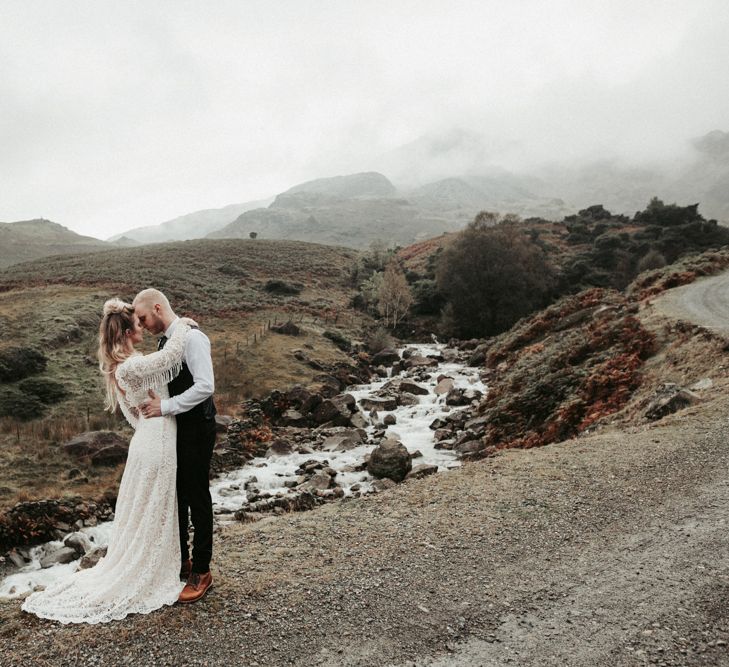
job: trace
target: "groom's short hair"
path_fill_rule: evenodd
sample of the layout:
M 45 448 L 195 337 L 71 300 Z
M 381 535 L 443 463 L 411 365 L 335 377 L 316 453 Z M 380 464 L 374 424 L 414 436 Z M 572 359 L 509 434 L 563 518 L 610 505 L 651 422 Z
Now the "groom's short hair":
M 148 288 L 139 292 L 134 299 L 134 304 L 145 303 L 148 305 L 153 306 L 156 304 L 160 304 L 164 308 L 171 311 L 171 307 L 168 299 L 162 292 L 154 288 Z

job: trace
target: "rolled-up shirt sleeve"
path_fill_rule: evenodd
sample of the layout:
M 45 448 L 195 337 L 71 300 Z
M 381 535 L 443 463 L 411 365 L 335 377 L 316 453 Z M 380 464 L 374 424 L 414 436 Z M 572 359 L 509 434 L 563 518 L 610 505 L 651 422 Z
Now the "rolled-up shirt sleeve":
M 183 358 L 193 378 L 193 385 L 183 393 L 165 400 L 161 400 L 161 411 L 163 415 L 177 415 L 188 411 L 214 394 L 214 375 L 211 354 L 211 346 L 208 337 L 198 329 L 191 329 L 187 335 L 184 354 Z

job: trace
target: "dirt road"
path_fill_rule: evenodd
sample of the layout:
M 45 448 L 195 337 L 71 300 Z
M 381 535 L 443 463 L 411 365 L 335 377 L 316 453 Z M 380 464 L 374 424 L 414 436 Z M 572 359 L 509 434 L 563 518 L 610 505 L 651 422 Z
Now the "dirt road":
M 667 316 L 687 320 L 704 327 L 720 333 L 729 333 L 729 271 L 715 276 L 702 279 L 690 284 L 670 290 L 656 300 L 655 306 Z

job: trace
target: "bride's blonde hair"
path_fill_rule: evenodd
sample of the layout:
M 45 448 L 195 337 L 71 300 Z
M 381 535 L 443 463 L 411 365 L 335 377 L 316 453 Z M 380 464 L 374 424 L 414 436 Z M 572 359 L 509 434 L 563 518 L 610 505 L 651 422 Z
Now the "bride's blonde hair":
M 115 412 L 117 405 L 116 382 L 114 374 L 117 366 L 129 356 L 129 351 L 124 341 L 126 331 L 134 328 L 134 311 L 133 306 L 117 298 L 106 300 L 103 309 L 103 315 L 99 329 L 99 346 L 98 351 L 99 367 L 105 380 L 106 396 L 105 407 L 111 412 Z

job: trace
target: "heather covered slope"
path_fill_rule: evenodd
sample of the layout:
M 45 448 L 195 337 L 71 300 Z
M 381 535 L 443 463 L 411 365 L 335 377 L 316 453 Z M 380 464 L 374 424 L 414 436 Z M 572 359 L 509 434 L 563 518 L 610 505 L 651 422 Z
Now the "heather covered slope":
M 100 251 L 112 247 L 107 243 L 95 238 L 77 234 L 59 224 L 43 219 L 32 220 L 7 223 L 0 223 L 0 269 L 19 263 L 47 256 L 62 254 L 75 254 Z

